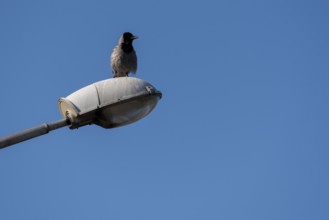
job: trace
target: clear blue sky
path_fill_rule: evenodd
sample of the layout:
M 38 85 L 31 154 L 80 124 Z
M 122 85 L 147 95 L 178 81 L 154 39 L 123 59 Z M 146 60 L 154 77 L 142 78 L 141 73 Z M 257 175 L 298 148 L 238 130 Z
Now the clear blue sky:
M 163 92 L 163 99 L 149 116 L 129 126 L 108 130 L 94 125 L 72 130 L 64 128 L 0 151 L 0 219 L 8 220 L 109 219 L 166 220 L 170 219 L 281 220 L 329 220 L 329 102 L 329 1 L 255 1 L 139 1 L 28 1 L 0 0 L 0 76 L 1 120 L 0 137 L 43 123 L 61 119 L 56 101 L 89 84 L 113 76 L 109 67 L 109 55 L 123 32 L 128 31 L 141 37 L 134 44 L 139 60 L 139 68 L 136 76 L 149 82 Z

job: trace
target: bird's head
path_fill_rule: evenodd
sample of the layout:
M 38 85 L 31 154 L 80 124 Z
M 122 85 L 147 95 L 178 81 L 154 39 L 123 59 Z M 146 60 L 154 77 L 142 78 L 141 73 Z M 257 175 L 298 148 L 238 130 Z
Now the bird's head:
M 129 32 L 125 32 L 121 37 L 120 39 L 120 43 L 131 44 L 132 44 L 133 40 L 138 39 L 138 38 L 139 37 L 135 36 Z

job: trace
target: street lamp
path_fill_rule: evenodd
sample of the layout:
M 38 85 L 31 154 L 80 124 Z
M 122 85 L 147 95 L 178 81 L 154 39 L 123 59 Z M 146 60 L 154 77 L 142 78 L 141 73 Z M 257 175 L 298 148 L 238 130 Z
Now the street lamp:
M 58 102 L 59 108 L 63 119 L 55 122 L 43 124 L 17 133 L 0 139 L 0 149 L 47 133 L 47 132 L 69 125 L 70 129 L 78 128 L 85 125 L 91 124 L 95 124 L 104 128 L 113 128 L 129 124 L 141 119 L 150 113 L 155 107 L 157 103 L 162 97 L 162 93 L 149 83 L 141 79 L 130 77 L 118 77 L 97 82 L 87 86 L 73 93 L 65 98 L 60 98 Z

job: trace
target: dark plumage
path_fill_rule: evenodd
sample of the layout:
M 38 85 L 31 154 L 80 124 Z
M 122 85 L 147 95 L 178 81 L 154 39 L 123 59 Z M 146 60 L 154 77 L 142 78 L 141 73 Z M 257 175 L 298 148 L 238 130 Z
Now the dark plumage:
M 128 76 L 128 73 L 136 73 L 137 69 L 137 56 L 132 44 L 133 40 L 137 39 L 138 37 L 133 35 L 129 32 L 125 32 L 120 38 L 118 44 L 113 50 L 110 61 L 113 74 L 113 77 L 119 77 Z

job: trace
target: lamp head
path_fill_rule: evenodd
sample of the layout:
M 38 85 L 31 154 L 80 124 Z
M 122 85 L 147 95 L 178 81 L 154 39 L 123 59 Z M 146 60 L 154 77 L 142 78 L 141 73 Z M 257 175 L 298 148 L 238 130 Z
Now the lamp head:
M 70 128 L 77 128 L 89 124 L 95 124 L 105 128 L 111 128 L 126 125 L 132 123 L 141 119 L 150 113 L 155 107 L 162 96 L 161 92 L 155 89 L 152 85 L 145 81 L 137 78 L 129 77 L 119 77 L 101 81 L 100 81 L 85 87 L 73 93 L 65 98 L 61 98 L 58 103 L 61 113 L 64 118 L 69 118 L 71 122 Z

